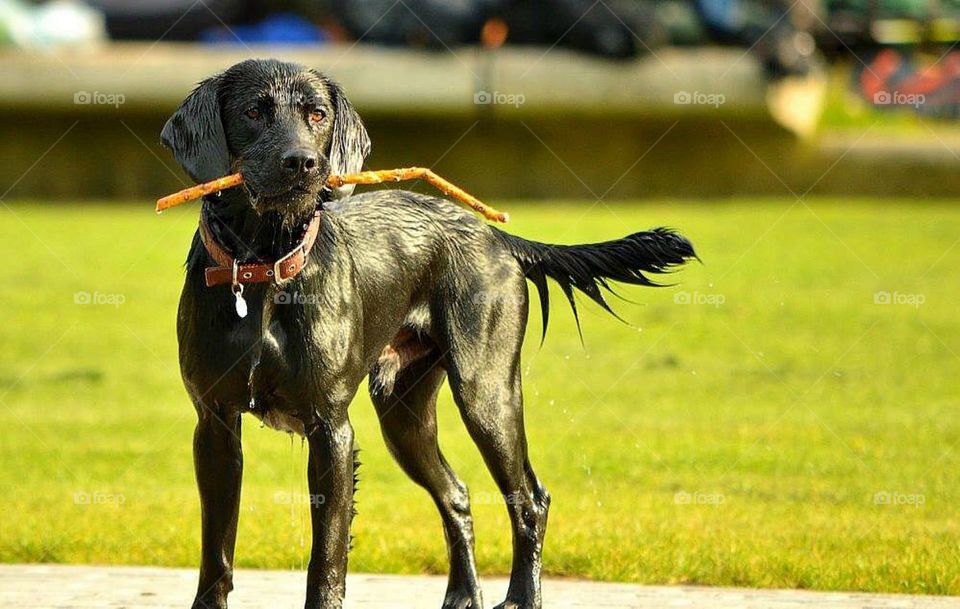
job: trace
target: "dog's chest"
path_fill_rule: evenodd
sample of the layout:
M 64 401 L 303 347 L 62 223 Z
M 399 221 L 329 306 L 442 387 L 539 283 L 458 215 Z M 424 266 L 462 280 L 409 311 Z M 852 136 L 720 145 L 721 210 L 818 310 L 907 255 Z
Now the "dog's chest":
M 336 403 L 349 384 L 360 381 L 357 355 L 358 341 L 349 339 L 354 333 L 342 329 L 356 327 L 351 319 L 342 326 L 321 317 L 310 318 L 304 315 L 286 317 L 265 315 L 267 322 L 263 324 L 263 332 L 259 339 L 255 357 L 251 361 L 248 378 L 249 410 L 267 426 L 281 431 L 303 435 L 317 422 L 321 412 L 331 404 Z
M 279 431 L 304 435 L 306 422 L 312 417 L 305 404 L 308 400 L 302 387 L 298 388 L 294 385 L 295 370 L 302 368 L 308 362 L 301 362 L 302 355 L 289 348 L 286 333 L 278 324 L 271 324 L 259 339 L 256 356 L 252 359 L 248 376 L 249 400 L 249 411 L 265 425 Z M 296 400 L 297 395 L 306 399 Z

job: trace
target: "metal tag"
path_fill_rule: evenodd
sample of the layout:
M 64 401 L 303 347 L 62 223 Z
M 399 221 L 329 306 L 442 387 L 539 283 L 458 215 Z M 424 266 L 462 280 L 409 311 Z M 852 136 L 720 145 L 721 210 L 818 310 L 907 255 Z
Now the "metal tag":
M 244 318 L 247 316 L 248 310 L 247 304 L 242 295 L 243 291 L 243 285 L 238 283 L 234 291 L 236 312 L 239 318 Z
M 239 262 L 234 258 L 233 265 L 232 290 L 235 296 L 235 304 L 236 312 L 239 318 L 245 318 L 248 312 L 247 304 L 242 295 L 244 287 L 239 281 L 238 278 Z
M 247 305 L 240 292 L 235 293 L 236 299 L 236 303 L 235 301 L 237 315 L 241 318 L 245 318 L 248 312 Z

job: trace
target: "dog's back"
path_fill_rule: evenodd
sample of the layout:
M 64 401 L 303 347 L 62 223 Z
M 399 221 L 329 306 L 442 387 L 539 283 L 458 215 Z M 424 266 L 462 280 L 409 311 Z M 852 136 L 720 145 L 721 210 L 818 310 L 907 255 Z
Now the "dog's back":
M 475 215 L 444 199 L 402 190 L 389 190 L 361 194 L 339 200 L 325 207 L 337 234 L 346 243 L 363 244 L 362 249 L 348 247 L 347 252 L 352 261 L 360 290 L 372 298 L 407 297 L 412 301 L 433 300 L 445 293 L 459 299 L 491 288 L 491 281 L 502 285 L 511 275 L 522 284 L 522 272 L 516 258 L 492 229 Z
M 693 246 L 685 237 L 669 229 L 658 228 L 606 242 L 577 245 L 552 245 L 524 239 L 488 225 L 472 214 L 444 199 L 401 190 L 391 190 L 362 194 L 335 202 L 331 209 L 345 234 L 355 243 L 379 243 L 380 247 L 350 253 L 363 271 L 358 274 L 383 285 L 383 272 L 404 275 L 402 284 L 410 286 L 410 279 L 419 276 L 432 289 L 451 290 L 461 298 L 467 293 L 474 295 L 475 300 L 491 299 L 516 284 L 518 274 L 527 278 L 536 286 L 540 300 L 545 334 L 549 315 L 549 292 L 545 278 L 555 279 L 577 316 L 573 290 L 578 289 L 609 312 L 613 312 L 603 297 L 603 290 L 610 290 L 610 281 L 647 286 L 659 286 L 646 275 L 666 273 L 696 256 Z

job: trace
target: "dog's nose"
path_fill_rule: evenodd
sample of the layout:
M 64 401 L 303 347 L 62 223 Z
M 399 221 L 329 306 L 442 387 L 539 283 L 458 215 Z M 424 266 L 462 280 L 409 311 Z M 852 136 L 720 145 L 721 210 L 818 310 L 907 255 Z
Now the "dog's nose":
M 293 174 L 308 173 L 316 169 L 318 162 L 317 154 L 312 150 L 304 148 L 287 151 L 281 159 L 282 168 L 288 173 Z

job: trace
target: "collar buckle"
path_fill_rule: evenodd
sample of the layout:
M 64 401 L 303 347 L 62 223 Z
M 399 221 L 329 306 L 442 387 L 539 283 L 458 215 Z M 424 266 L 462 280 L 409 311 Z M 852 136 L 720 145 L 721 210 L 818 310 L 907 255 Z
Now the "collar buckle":
M 293 278 L 306 264 L 307 253 L 302 243 L 297 247 L 276 261 L 273 266 L 273 279 L 275 284 L 279 286 Z M 297 263 L 292 259 L 298 254 L 302 254 L 303 262 L 299 269 Z M 284 269 L 290 273 L 286 278 L 283 274 Z

